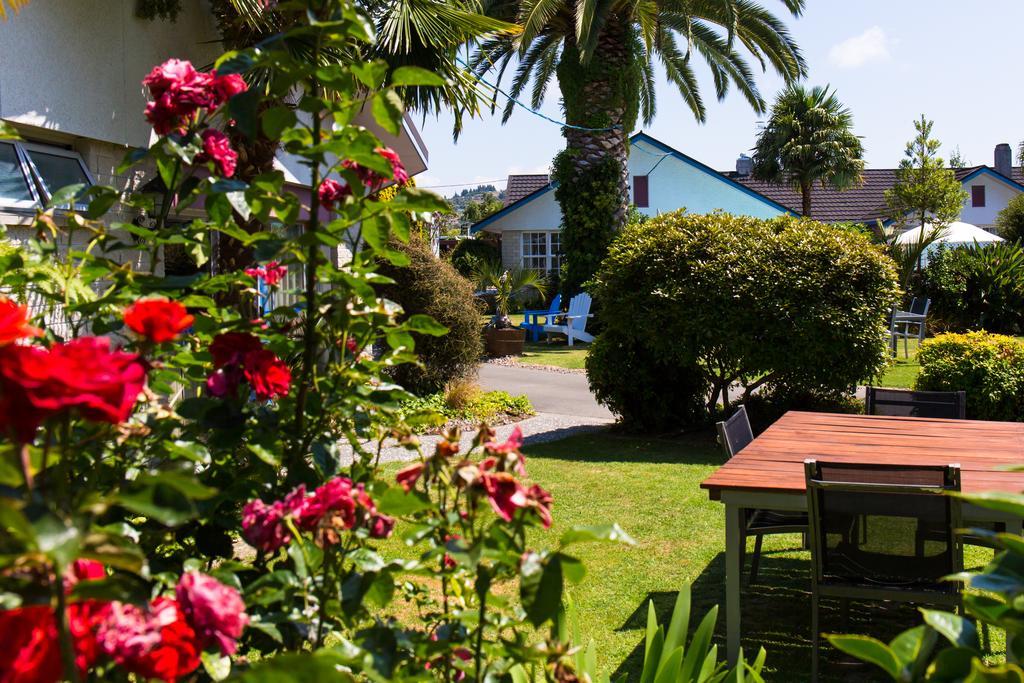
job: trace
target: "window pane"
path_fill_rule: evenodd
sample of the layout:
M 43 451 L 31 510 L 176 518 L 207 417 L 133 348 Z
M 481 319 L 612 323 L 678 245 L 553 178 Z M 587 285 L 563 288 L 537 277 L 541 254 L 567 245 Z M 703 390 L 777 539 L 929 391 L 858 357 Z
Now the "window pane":
M 51 196 L 58 190 L 66 186 L 81 183 L 90 184 L 88 179 L 77 159 L 47 153 L 33 150 L 28 150 L 29 155 L 39 174 L 45 190 Z
M 25 177 L 22 171 L 14 144 L 0 143 L 0 198 L 8 200 L 33 202 L 33 198 Z

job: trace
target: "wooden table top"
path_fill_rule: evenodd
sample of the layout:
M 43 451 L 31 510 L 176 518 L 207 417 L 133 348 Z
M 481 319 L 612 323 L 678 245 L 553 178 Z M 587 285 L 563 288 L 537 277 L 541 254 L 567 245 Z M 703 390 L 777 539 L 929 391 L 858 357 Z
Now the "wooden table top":
M 985 491 L 1024 492 L 1024 472 L 999 471 L 1008 465 L 1024 465 L 1024 423 L 836 414 L 790 411 L 701 484 L 712 500 L 720 500 L 722 491 L 748 491 L 801 494 L 805 492 L 804 460 L 809 459 L 862 463 L 960 465 L 962 491 L 970 493 Z

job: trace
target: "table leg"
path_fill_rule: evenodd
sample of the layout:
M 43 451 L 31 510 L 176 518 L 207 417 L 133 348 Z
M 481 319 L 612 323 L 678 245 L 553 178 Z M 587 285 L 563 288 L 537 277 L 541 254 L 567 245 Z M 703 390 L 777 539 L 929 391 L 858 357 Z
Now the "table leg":
M 739 654 L 741 633 L 741 597 L 740 592 L 742 568 L 742 559 L 741 544 L 743 540 L 744 509 L 734 504 L 725 504 L 726 526 L 726 617 L 727 639 L 727 655 L 730 666 L 736 663 Z

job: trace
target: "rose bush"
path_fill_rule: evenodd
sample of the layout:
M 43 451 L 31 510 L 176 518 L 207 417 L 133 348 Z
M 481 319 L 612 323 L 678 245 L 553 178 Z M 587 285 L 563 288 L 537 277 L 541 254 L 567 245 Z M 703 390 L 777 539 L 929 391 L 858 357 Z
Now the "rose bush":
M 401 265 L 406 257 L 388 244 L 408 239 L 411 222 L 446 206 L 438 196 L 405 185 L 384 203 L 373 195 L 384 183 L 408 180 L 400 159 L 367 129 L 352 123 L 359 112 L 372 112 L 380 129 L 397 135 L 403 113 L 394 88 L 442 83 L 438 75 L 406 66 L 392 71 L 382 62 L 319 60 L 373 40 L 372 23 L 348 3 L 332 0 L 279 4 L 298 28 L 254 49 L 226 54 L 207 73 L 172 58 L 144 79 L 153 100 L 144 113 L 160 137 L 150 148 L 130 152 L 122 170 L 135 166 L 160 178 L 133 192 L 98 186 L 64 188 L 36 217 L 38 238 L 17 251 L 0 254 L 0 292 L 31 292 L 70 322 L 50 328 L 47 315 L 31 319 L 20 302 L 0 301 L 0 678 L 19 681 L 141 680 L 431 679 L 483 681 L 506 677 L 518 665 L 540 677 L 572 680 L 569 646 L 543 627 L 558 616 L 564 581 L 580 581 L 583 567 L 568 549 L 583 541 L 629 541 L 617 526 L 572 529 L 547 551 L 531 548 L 532 529 L 549 528 L 557 501 L 528 477 L 519 435 L 501 443 L 483 426 L 468 450 L 454 432 L 430 454 L 420 454 L 400 406 L 412 396 L 387 379 L 386 369 L 416 360 L 414 335 L 443 335 L 446 329 L 424 315 L 408 315 L 378 296 L 380 259 Z M 277 142 L 310 167 L 311 191 L 287 185 L 283 173 L 273 170 L 246 183 L 234 178 L 234 137 L 258 135 Z M 162 250 L 172 245 L 204 264 L 215 235 L 240 241 L 260 266 L 237 272 L 163 275 Z M 281 288 L 285 271 L 301 276 L 294 300 L 251 319 L 258 295 L 254 277 Z M 397 439 L 417 459 L 396 477 L 381 474 L 378 455 L 385 439 Z M 153 221 L 104 222 L 113 206 L 146 213 Z M 397 533 L 414 551 L 390 558 L 384 541 Z M 57 247 L 85 236 L 87 247 L 66 255 Z M 337 248 L 343 241 L 355 247 L 342 263 Z M 280 223 L 290 230 L 250 230 Z

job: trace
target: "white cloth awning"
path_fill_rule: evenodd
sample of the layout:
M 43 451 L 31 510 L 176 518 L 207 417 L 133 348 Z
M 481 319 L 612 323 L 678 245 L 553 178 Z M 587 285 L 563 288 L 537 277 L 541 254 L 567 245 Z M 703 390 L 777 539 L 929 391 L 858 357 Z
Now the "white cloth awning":
M 1004 241 L 1002 238 L 972 224 L 957 221 L 950 224 L 944 228 L 936 243 L 942 243 L 948 246 L 963 246 L 977 243 L 981 244 Z M 922 232 L 920 225 L 907 230 L 898 236 L 896 242 L 902 244 L 911 244 L 919 242 Z M 924 223 L 924 235 L 932 233 L 935 229 L 931 223 Z

